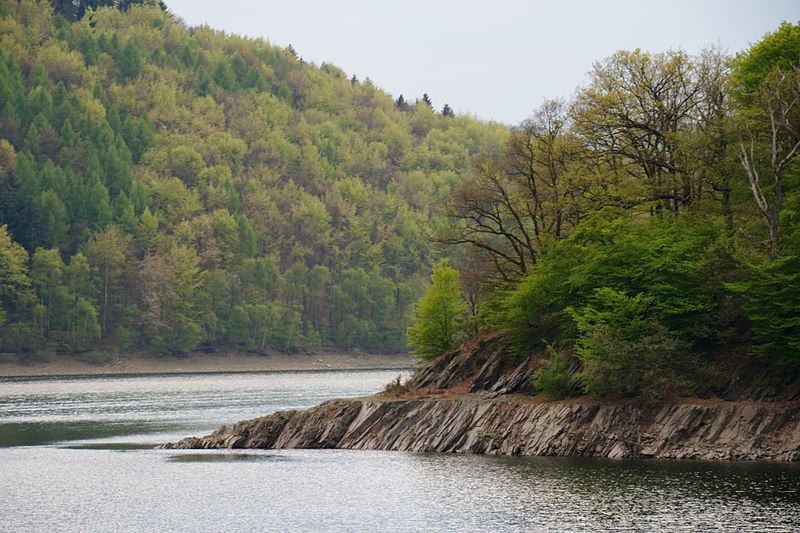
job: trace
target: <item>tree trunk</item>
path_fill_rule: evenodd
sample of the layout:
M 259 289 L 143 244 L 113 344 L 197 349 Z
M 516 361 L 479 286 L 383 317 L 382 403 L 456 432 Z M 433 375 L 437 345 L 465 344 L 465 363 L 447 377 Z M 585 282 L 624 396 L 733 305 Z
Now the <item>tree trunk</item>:
M 109 269 L 108 265 L 105 266 L 104 281 L 104 292 L 103 311 L 102 332 L 105 337 L 107 330 L 107 319 L 108 299 L 109 277 Z

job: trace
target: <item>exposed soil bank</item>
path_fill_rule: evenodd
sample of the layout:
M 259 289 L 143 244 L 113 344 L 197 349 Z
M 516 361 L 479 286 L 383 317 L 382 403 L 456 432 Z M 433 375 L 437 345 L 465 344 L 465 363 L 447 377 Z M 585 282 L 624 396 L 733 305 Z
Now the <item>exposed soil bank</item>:
M 140 355 L 124 356 L 100 365 L 87 363 L 70 356 L 58 356 L 54 361 L 32 364 L 10 363 L 0 363 L 0 377 L 78 375 L 139 374 L 229 372 L 282 371 L 307 370 L 337 370 L 400 368 L 410 368 L 415 362 L 408 354 L 381 355 L 326 354 L 307 355 L 303 354 L 262 356 L 241 354 L 229 355 L 192 354 L 185 357 L 151 357 Z

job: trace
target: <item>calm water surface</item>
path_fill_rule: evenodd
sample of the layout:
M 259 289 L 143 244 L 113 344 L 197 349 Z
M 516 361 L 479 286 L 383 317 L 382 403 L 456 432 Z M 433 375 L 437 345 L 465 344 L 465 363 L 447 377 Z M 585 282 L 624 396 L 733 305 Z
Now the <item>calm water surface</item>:
M 19 379 L 0 379 L 0 531 L 617 531 L 800 531 L 800 465 L 643 461 L 617 461 L 556 458 L 519 458 L 327 450 L 313 451 L 175 451 L 151 449 L 153 445 L 185 436 L 205 434 L 223 424 L 283 409 L 307 407 L 334 397 L 364 395 L 382 389 L 399 371 L 304 372 Z

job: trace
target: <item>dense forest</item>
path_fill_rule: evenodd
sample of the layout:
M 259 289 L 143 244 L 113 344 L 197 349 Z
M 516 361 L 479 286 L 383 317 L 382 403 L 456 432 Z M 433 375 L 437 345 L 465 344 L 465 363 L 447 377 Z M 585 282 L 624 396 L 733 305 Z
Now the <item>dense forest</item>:
M 417 307 L 417 318 L 408 332 L 418 355 L 428 358 L 441 354 L 466 337 L 487 331 L 504 336 L 512 354 L 542 353 L 534 385 L 553 398 L 585 393 L 658 397 L 690 391 L 715 368 L 783 366 L 785 373 L 800 368 L 800 25 L 784 24 L 747 50 L 731 57 L 713 47 L 700 53 L 621 51 L 595 64 L 587 82 L 570 100 L 547 101 L 513 131 L 502 152 L 475 157 L 472 174 L 450 195 L 445 213 L 451 222 L 436 239 L 461 248 L 461 268 L 455 269 L 444 260 L 435 268 L 431 284 Z
M 435 109 L 430 97 L 396 98 L 330 64 L 309 64 L 294 50 L 201 27 L 188 29 L 161 1 L 44 2 L 4 0 L 0 5 L 0 352 L 41 354 L 140 349 L 157 354 L 318 349 L 396 351 L 409 344 L 421 358 L 434 358 L 469 338 L 488 333 L 503 336 L 512 356 L 541 353 L 536 388 L 554 398 L 585 393 L 660 396 L 688 391 L 714 367 L 752 363 L 798 370 L 800 361 L 800 26 L 786 23 L 737 56 L 712 47 L 701 53 L 622 51 L 596 63 L 585 85 L 570 98 L 546 101 L 515 128 L 456 115 L 447 104 Z
M 0 352 L 41 353 L 143 349 L 156 354 L 178 354 L 193 350 L 295 351 L 322 348 L 377 351 L 404 350 L 413 301 L 418 300 L 439 250 L 430 237 L 447 224 L 439 208 L 469 170 L 473 156 L 501 153 L 509 128 L 455 115 L 448 105 L 435 109 L 429 96 L 393 98 L 372 83 L 330 65 L 306 63 L 295 50 L 206 28 L 188 28 L 161 3 L 147 2 L 3 0 L 0 4 Z

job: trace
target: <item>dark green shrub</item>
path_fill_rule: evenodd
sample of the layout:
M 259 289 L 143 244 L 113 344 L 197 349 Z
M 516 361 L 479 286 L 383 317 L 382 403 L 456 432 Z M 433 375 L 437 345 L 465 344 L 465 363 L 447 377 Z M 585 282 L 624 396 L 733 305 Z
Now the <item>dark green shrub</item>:
M 575 346 L 575 352 L 583 367 L 578 376 L 583 390 L 589 394 L 608 395 L 640 396 L 648 399 L 658 399 L 672 393 L 681 392 L 687 383 L 692 360 L 690 347 L 660 323 L 653 315 L 653 300 L 641 294 L 632 297 L 610 288 L 597 289 L 593 303 L 578 310 L 570 310 L 580 333 Z
M 533 373 L 532 379 L 535 390 L 551 399 L 556 400 L 577 395 L 581 390 L 575 376 L 576 367 L 574 358 L 564 351 L 549 345 L 547 349 L 547 358 L 543 360 L 543 365 Z

